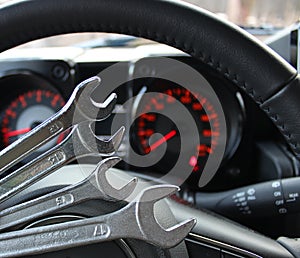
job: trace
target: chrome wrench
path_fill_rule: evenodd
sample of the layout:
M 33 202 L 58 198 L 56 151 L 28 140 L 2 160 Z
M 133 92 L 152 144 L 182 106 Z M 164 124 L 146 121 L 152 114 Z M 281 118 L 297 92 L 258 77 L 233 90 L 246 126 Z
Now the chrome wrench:
M 170 185 L 159 185 L 150 187 L 143 191 L 136 201 L 130 203 L 122 209 L 110 214 L 81 220 L 41 227 L 0 234 L 0 257 L 16 257 L 39 254 L 52 251 L 56 251 L 69 248 L 123 238 L 130 238 L 142 240 L 157 246 L 164 248 L 170 248 L 175 246 L 182 241 L 195 225 L 195 219 L 187 220 L 167 229 L 162 228 L 156 220 L 154 213 L 154 205 L 157 201 L 178 191 L 178 187 Z
M 112 157 L 104 160 L 99 163 L 93 173 L 81 182 L 77 184 L 69 186 L 57 191 L 48 194 L 38 198 L 9 208 L 0 212 L 0 230 L 6 229 L 35 220 L 35 219 L 49 215 L 71 206 L 75 205 L 88 200 L 99 199 L 111 201 L 120 200 L 125 200 L 134 190 L 138 179 L 134 178 L 123 187 L 121 189 L 117 189 L 111 186 L 106 177 L 107 170 L 112 167 L 120 161 L 120 158 L 116 157 Z
M 1 203 L 53 172 L 77 158 L 93 155 L 100 156 L 112 156 L 118 148 L 122 141 L 125 130 L 123 126 L 114 136 L 107 140 L 102 140 L 96 137 L 91 127 L 90 122 L 82 122 L 74 127 L 70 134 L 59 144 L 27 164 L 0 180 L 0 203 Z
M 93 77 L 78 85 L 73 92 L 69 100 L 64 107 L 50 118 L 32 130 L 0 152 L 0 175 L 16 164 L 30 154 L 34 150 L 35 150 L 53 138 L 74 125 L 87 120 L 90 121 L 101 121 L 110 115 L 116 103 L 116 94 L 112 94 L 106 99 L 104 103 L 97 103 L 91 99 L 91 95 L 96 88 L 100 83 L 100 77 Z M 76 111 L 76 117 L 73 116 Z

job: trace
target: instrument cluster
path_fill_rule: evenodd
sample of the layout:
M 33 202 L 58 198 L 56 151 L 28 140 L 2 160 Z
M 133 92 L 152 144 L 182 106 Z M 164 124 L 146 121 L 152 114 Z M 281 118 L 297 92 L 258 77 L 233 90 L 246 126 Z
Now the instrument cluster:
M 186 185 L 189 189 L 197 190 L 199 180 L 208 161 L 211 156 L 219 155 L 218 148 L 224 147 L 221 164 L 215 177 L 205 188 L 213 191 L 229 188 L 233 185 L 244 184 L 251 179 L 248 160 L 253 157 L 253 153 L 249 150 L 254 148 L 252 141 L 256 130 L 248 126 L 252 123 L 251 118 L 256 111 L 255 107 L 249 106 L 247 98 L 223 79 L 211 76 L 208 70 L 198 66 L 197 62 L 191 58 L 185 57 L 179 59 L 198 70 L 204 77 L 214 90 L 222 107 L 222 114 L 218 109 L 214 99 L 203 88 L 200 83 L 192 92 L 187 85 L 180 85 L 174 82 L 160 78 L 148 77 L 151 67 L 143 67 L 146 74 L 137 80 L 130 80 L 130 69 L 137 69 L 131 64 L 124 62 L 124 73 L 128 73 L 129 80 L 115 90 L 118 96 L 118 103 L 112 116 L 96 125 L 96 133 L 100 135 L 109 135 L 113 120 L 118 122 L 117 126 L 126 125 L 127 133 L 118 154 L 124 161 L 119 164 L 119 168 L 146 175 L 164 175 L 175 166 L 181 152 L 188 153 L 182 162 L 193 171 L 187 178 Z M 76 85 L 81 81 L 97 74 L 111 64 L 105 63 L 84 63 L 72 64 L 60 61 L 47 62 L 42 60 L 37 60 L 29 65 L 24 61 L 11 63 L 13 70 L 6 61 L 6 70 L 0 79 L 0 85 L 2 92 L 0 108 L 1 119 L 0 130 L 1 148 L 4 148 L 45 120 L 62 108 Z M 137 166 L 131 162 L 129 147 L 136 154 L 142 157 L 152 153 L 151 158 L 158 161 L 148 166 Z M 197 129 L 196 136 L 201 140 L 197 144 L 190 125 L 178 112 L 177 107 L 178 103 L 187 111 Z M 62 141 L 65 136 L 61 135 L 37 151 L 36 156 Z M 223 115 L 226 123 L 226 131 L 222 130 L 222 119 Z M 54 69 L 58 64 L 61 69 L 59 73 L 53 73 Z M 124 104 L 131 98 L 136 98 L 129 106 Z M 174 114 L 176 122 L 164 114 Z M 161 157 L 155 156 L 162 153 Z M 0 64 L 0 68 L 5 67 Z M 96 93 L 101 96 L 101 92 Z M 252 146 L 247 145 L 251 142 Z

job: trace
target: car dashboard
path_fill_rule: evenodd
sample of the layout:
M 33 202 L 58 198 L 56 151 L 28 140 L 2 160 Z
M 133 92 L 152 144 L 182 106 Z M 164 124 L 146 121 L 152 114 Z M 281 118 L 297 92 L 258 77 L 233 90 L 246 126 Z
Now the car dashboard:
M 0 86 L 2 93 L 0 97 L 0 147 L 4 148 L 61 109 L 79 83 L 118 63 L 120 73 L 128 80 L 114 90 L 118 97 L 116 107 L 109 118 L 96 124 L 96 135 L 108 136 L 123 124 L 127 130 L 120 148 L 117 154 L 124 160 L 116 166 L 122 170 L 129 171 L 144 178 L 160 178 L 175 166 L 178 158 L 182 135 L 172 121 L 160 113 L 164 110 L 172 110 L 175 100 L 180 102 L 194 118 L 200 142 L 184 162 L 191 167 L 192 172 L 183 183 L 178 197 L 188 204 L 197 206 L 195 197 L 197 193 L 216 193 L 266 181 L 292 177 L 299 175 L 297 159 L 292 155 L 280 134 L 267 117 L 242 91 L 238 89 L 228 80 L 211 72 L 210 68 L 202 65 L 191 57 L 177 50 L 158 44 L 149 44 L 141 46 L 89 48 L 69 47 L 42 49 L 18 49 L 7 51 L 0 56 Z M 191 67 L 201 74 L 214 90 L 223 109 L 226 123 L 226 135 L 225 150 L 220 166 L 212 180 L 205 186 L 199 188 L 199 181 L 208 158 L 218 147 L 223 132 L 220 128 L 220 114 L 209 94 L 202 90 L 200 81 L 197 92 L 191 92 L 184 87 L 173 82 L 155 77 L 156 71 L 154 67 L 144 65 L 143 60 L 155 57 L 163 57 L 178 61 Z M 291 234 L 288 217 L 285 226 L 279 226 L 274 230 L 273 226 L 281 217 L 248 219 L 241 214 L 237 221 L 273 237 Z M 167 141 L 164 156 L 154 164 L 147 166 L 140 166 L 132 162 L 131 156 L 133 152 L 143 156 L 160 148 Z M 36 156 L 62 141 L 65 135 L 61 135 L 36 152 Z M 188 131 L 189 125 L 185 123 L 186 132 L 184 132 L 187 141 L 195 141 Z M 95 100 L 105 97 L 100 90 L 95 93 Z M 85 158 L 84 163 L 93 162 L 93 158 Z M 35 156 L 30 156 L 22 162 L 27 162 Z M 159 132 L 157 139 L 151 136 Z M 155 95 L 146 95 L 154 91 Z M 141 116 L 134 116 L 137 112 Z

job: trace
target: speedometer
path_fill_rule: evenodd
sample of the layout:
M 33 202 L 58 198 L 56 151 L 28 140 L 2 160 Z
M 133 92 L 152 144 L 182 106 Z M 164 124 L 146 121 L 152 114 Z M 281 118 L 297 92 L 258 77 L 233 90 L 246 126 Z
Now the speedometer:
M 142 154 L 147 154 L 151 151 L 155 151 L 163 144 L 167 141 L 167 147 L 166 154 L 157 165 L 166 169 L 170 169 L 178 156 L 182 137 L 186 130 L 179 132 L 176 124 L 167 117 L 163 115 L 161 111 L 165 109 L 172 109 L 176 112 L 175 104 L 176 100 L 183 104 L 195 120 L 201 141 L 194 151 L 194 155 L 190 156 L 187 161 L 192 168 L 193 172 L 198 172 L 202 170 L 209 154 L 213 154 L 218 142 L 218 138 L 220 135 L 220 126 L 218 118 L 218 114 L 208 99 L 199 93 L 193 93 L 186 89 L 179 86 L 169 87 L 162 92 L 142 100 L 141 106 L 143 114 L 136 120 L 136 136 L 140 145 L 138 150 Z M 153 140 L 153 135 L 158 133 L 162 136 Z M 186 137 L 186 138 L 193 142 L 193 139 Z M 185 122 L 183 117 L 182 123 Z M 186 124 L 186 128 L 190 125 Z

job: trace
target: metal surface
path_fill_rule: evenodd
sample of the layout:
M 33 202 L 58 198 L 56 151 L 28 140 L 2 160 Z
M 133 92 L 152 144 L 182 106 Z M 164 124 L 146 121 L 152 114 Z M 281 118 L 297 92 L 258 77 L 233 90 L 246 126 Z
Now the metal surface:
M 100 77 L 93 77 L 78 85 L 73 92 L 69 100 L 61 110 L 50 118 L 35 128 L 18 140 L 0 152 L 0 175 L 16 164 L 27 156 L 32 152 L 53 138 L 74 125 L 84 121 L 101 121 L 110 115 L 116 103 L 116 94 L 111 94 L 104 103 L 97 103 L 91 99 L 91 95 L 96 88 L 100 83 Z M 74 116 L 75 112 L 77 116 Z
M 89 122 L 82 122 L 74 127 L 72 131 L 63 142 L 19 169 L 4 178 L 0 180 L 0 203 L 8 199 L 51 173 L 56 170 L 77 158 L 79 158 L 90 155 L 101 156 L 109 156 L 115 153 L 122 141 L 125 130 L 123 126 L 114 136 L 107 140 L 101 140 L 95 136 Z
M 128 183 L 120 189 L 117 189 L 111 186 L 106 177 L 106 171 L 120 161 L 120 158 L 116 157 L 111 158 L 108 158 L 100 162 L 92 174 L 84 180 L 76 185 L 72 185 L 55 192 L 53 192 L 41 197 L 9 208 L 0 212 L 0 230 L 2 230 L 21 224 L 30 222 L 34 220 L 54 213 L 66 208 L 88 200 L 97 199 L 110 200 L 108 201 L 122 200 L 128 197 L 134 190 L 138 179 L 134 178 Z
M 18 257 L 27 255 L 31 255 L 60 250 L 78 246 L 123 238 L 130 238 L 142 240 L 155 245 L 165 248 L 170 248 L 175 246 L 181 242 L 191 230 L 195 224 L 195 220 L 191 219 L 178 224 L 168 229 L 164 229 L 159 225 L 154 216 L 154 204 L 158 201 L 178 191 L 178 187 L 170 185 L 162 185 L 158 186 L 153 186 L 146 189 L 141 194 L 135 201 L 130 203 L 122 209 L 110 214 L 82 220 L 18 231 L 6 233 L 0 235 L 0 257 Z

